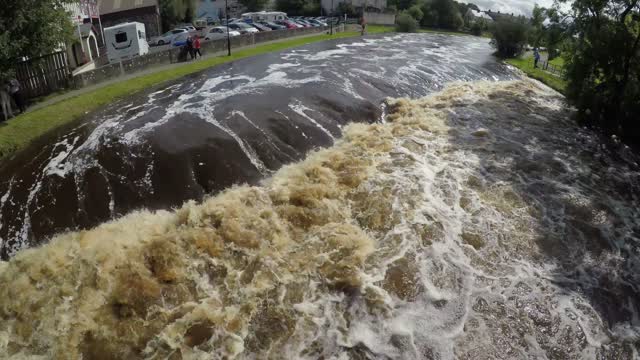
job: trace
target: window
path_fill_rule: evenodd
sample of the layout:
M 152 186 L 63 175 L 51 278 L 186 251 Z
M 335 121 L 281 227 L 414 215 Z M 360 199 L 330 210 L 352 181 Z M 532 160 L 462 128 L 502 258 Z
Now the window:
M 115 35 L 116 44 L 117 43 L 122 43 L 127 41 L 128 40 L 127 35 L 128 34 L 124 32 L 120 32 Z
M 144 39 L 146 38 L 146 34 L 143 32 L 139 30 L 138 31 L 138 35 L 139 39 Z

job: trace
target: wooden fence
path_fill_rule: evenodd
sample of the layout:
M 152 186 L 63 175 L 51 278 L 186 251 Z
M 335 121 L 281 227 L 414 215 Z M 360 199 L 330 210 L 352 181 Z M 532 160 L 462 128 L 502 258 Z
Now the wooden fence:
M 66 88 L 70 85 L 70 80 L 71 74 L 67 59 L 67 54 L 62 51 L 21 62 L 16 65 L 16 77 L 22 85 L 25 97 L 31 98 L 48 95 L 58 90 Z

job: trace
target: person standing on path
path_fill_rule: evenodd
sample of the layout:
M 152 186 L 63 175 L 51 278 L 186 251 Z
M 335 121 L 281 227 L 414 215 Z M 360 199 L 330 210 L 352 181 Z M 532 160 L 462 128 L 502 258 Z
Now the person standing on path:
M 202 58 L 201 47 L 200 37 L 197 35 L 195 35 L 195 38 L 193 42 L 194 51 L 193 49 L 194 56 L 196 59 L 198 55 Z
M 13 99 L 16 105 L 19 109 L 22 114 L 26 111 L 26 105 L 25 103 L 21 85 L 17 79 L 14 78 L 9 81 L 9 92 Z
M 364 16 L 364 14 L 361 19 L 361 36 L 364 36 L 366 32 L 366 20 Z
M 540 59 L 540 55 L 538 49 L 539 48 L 534 48 L 534 68 L 535 68 L 539 67 L 537 66 Z
M 188 36 L 186 42 L 187 49 L 188 53 L 190 56 L 191 60 L 193 60 L 195 56 L 194 51 L 193 44 L 194 46 L 193 39 L 191 36 Z

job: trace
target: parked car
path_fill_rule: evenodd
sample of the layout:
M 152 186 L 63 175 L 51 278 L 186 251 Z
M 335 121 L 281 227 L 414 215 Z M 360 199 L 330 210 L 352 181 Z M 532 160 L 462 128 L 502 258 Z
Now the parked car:
M 226 26 L 218 26 L 207 29 L 207 33 L 203 36 L 205 40 L 212 40 L 225 39 L 227 36 L 227 30 Z M 233 37 L 241 35 L 239 31 L 230 30 L 229 33 L 229 37 Z
M 172 44 L 174 47 L 178 47 L 185 46 L 187 42 L 187 38 L 191 35 L 187 32 L 180 34 L 173 39 Z
M 276 21 L 276 24 L 279 24 L 287 27 L 287 29 L 292 29 L 301 28 L 302 26 L 290 20 L 283 20 L 279 21 Z
M 254 23 L 249 24 L 249 25 L 254 27 L 258 29 L 258 30 L 262 32 L 267 31 L 271 31 L 273 30 L 269 27 L 259 23 L 254 22 Z
M 318 20 L 312 19 L 306 21 L 317 27 L 327 26 L 327 24 L 322 22 Z
M 176 37 L 181 34 L 183 34 L 189 32 L 185 29 L 175 29 L 167 32 L 159 36 L 151 38 L 149 44 L 153 46 L 158 45 L 156 46 L 161 46 L 167 44 L 171 44 Z
M 292 21 L 295 23 L 299 25 L 299 26 L 304 28 L 308 28 L 313 27 L 309 24 L 305 24 L 303 21 L 299 20 L 294 20 L 296 21 Z
M 239 21 L 240 22 L 230 23 L 228 27 L 233 30 L 238 31 L 242 34 L 258 33 L 259 31 L 258 29 L 247 24 Z
M 265 22 L 261 22 L 261 24 L 270 28 L 273 30 L 280 30 L 287 29 L 287 26 L 278 24 L 274 23 L 276 22 L 271 22 L 263 21 Z

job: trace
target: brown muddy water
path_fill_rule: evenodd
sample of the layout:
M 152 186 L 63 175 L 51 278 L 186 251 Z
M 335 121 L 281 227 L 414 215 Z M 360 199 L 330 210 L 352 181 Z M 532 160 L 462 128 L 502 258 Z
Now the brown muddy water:
M 186 203 L 177 210 L 137 211 L 86 231 L 67 232 L 36 248 L 20 250 L 0 268 L 0 358 L 17 359 L 462 359 L 637 359 L 640 346 L 638 277 L 640 273 L 640 173 L 637 156 L 622 144 L 604 146 L 600 138 L 574 124 L 560 94 L 530 80 L 458 82 L 426 97 L 386 101 L 383 120 L 350 124 L 333 133 L 330 147 L 309 151 L 304 160 L 284 166 L 251 185 L 233 186 L 212 197 Z M 388 39 L 419 42 L 432 36 L 408 35 Z

